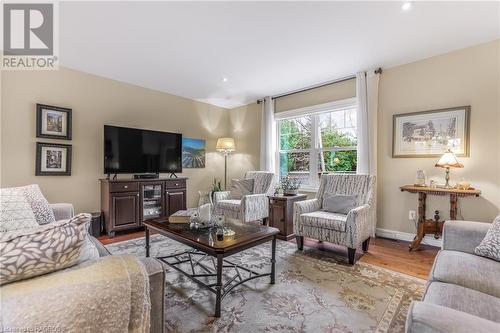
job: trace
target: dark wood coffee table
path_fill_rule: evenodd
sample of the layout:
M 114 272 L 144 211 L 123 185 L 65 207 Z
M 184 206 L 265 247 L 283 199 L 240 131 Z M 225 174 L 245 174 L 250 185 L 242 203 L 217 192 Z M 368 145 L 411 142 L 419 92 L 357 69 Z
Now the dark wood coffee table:
M 270 283 L 275 284 L 276 242 L 276 235 L 280 232 L 276 228 L 248 223 L 243 223 L 236 220 L 226 220 L 224 226 L 236 233 L 232 236 L 227 236 L 221 241 L 217 240 L 215 228 L 202 230 L 190 229 L 189 224 L 169 224 L 167 217 L 143 222 L 145 226 L 146 250 L 146 257 L 150 256 L 150 229 L 162 235 L 177 241 L 194 249 L 193 250 L 156 258 L 210 291 L 216 294 L 215 317 L 220 317 L 222 299 L 236 287 L 241 284 L 257 278 L 270 276 Z M 224 258 L 269 241 L 272 241 L 271 269 L 270 273 L 259 273 L 234 263 Z M 223 268 L 234 270 L 235 274 L 224 285 L 222 281 Z M 216 277 L 216 283 L 203 282 L 200 278 L 212 278 Z M 190 272 L 184 270 L 179 266 L 184 263 L 190 263 Z M 213 268 L 203 262 L 210 255 Z M 244 270 L 249 276 L 242 275 Z

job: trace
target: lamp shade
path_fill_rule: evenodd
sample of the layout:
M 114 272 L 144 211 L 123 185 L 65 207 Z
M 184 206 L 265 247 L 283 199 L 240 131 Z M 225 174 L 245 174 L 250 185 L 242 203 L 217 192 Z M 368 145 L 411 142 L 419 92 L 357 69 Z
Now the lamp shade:
M 463 166 L 457 159 L 455 154 L 450 150 L 446 151 L 448 152 L 445 152 L 435 165 L 435 167 L 450 168 L 463 168 Z
M 227 138 L 220 138 L 217 140 L 216 149 L 217 151 L 225 153 L 229 153 L 235 151 L 235 142 L 233 138 L 229 138 L 225 137 Z

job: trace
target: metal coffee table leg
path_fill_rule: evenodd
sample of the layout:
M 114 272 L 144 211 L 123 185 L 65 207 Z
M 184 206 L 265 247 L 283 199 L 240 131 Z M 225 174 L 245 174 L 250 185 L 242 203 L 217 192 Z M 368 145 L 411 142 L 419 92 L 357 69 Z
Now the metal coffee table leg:
M 147 226 L 145 229 L 145 241 L 146 257 L 149 257 L 150 255 L 150 232 Z
M 271 268 L 271 275 L 270 273 L 271 284 L 275 284 L 275 277 L 276 273 L 275 268 L 276 260 L 275 255 L 276 257 L 276 237 L 275 235 L 272 241 L 272 249 Z
M 215 315 L 214 316 L 218 318 L 221 316 L 221 312 L 222 290 L 222 278 L 223 260 L 223 256 L 218 254 L 217 259 L 217 275 L 216 292 L 216 296 Z

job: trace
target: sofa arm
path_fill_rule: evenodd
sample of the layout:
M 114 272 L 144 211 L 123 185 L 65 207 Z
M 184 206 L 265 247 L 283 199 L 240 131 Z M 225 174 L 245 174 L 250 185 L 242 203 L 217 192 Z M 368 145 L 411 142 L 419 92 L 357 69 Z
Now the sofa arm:
M 468 333 L 472 332 L 479 333 L 483 333 L 500 332 L 500 324 L 466 313 L 442 306 L 429 303 L 415 301 L 411 303 L 408 313 L 406 323 L 406 333 Z
M 486 223 L 465 221 L 460 221 L 455 220 L 451 221 L 446 221 L 444 225 L 442 249 L 447 250 L 459 251 L 474 254 L 474 250 L 482 241 L 491 225 L 490 223 Z
M 218 192 L 214 192 L 214 204 L 221 200 L 229 200 L 230 198 L 230 191 L 220 191 Z
M 50 204 L 50 206 L 54 214 L 56 221 L 73 218 L 74 214 L 74 209 L 72 204 L 68 203 L 53 203 L 55 204 Z
M 165 283 L 164 268 L 160 261 L 153 258 L 139 258 L 139 261 L 142 263 L 146 270 L 149 278 L 150 288 L 150 296 L 151 306 L 150 321 L 151 325 L 150 329 L 150 333 L 163 333 L 164 329 L 164 287 Z
M 242 197 L 241 204 L 241 208 L 243 211 L 243 221 L 248 222 L 263 219 L 268 217 L 269 213 L 269 200 L 266 194 L 253 194 L 251 195 L 247 195 Z

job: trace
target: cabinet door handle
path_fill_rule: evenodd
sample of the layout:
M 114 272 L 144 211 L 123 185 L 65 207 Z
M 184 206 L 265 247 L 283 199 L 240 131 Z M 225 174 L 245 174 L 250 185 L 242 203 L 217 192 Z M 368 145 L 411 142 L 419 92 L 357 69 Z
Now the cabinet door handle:
M 179 186 L 179 184 L 177 183 L 175 183 L 175 186 Z
M 136 196 L 139 197 L 139 193 L 137 193 Z
M 124 185 L 125 190 L 127 188 L 129 187 L 126 185 Z

